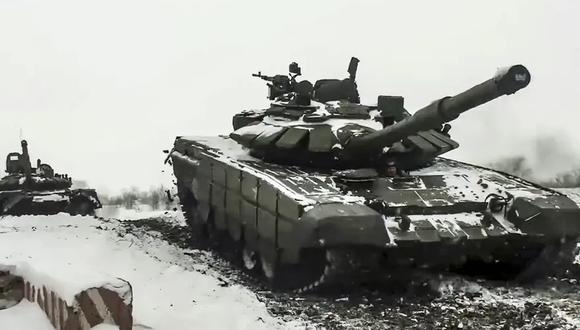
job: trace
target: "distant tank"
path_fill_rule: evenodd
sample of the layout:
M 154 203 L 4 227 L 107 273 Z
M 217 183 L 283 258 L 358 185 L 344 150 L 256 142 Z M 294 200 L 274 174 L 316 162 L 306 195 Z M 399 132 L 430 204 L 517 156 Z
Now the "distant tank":
M 32 167 L 29 155 L 27 141 L 21 140 L 22 153 L 14 152 L 8 154 L 6 158 L 6 171 L 8 175 L 0 178 L 0 215 L 47 215 L 65 212 L 74 215 L 94 215 L 95 210 L 102 206 L 94 189 L 72 189 L 72 178 L 67 175 L 56 174 L 51 166 L 42 162 L 38 158 L 36 168 Z
M 213 242 L 230 242 L 227 247 L 236 251 L 246 268 L 260 271 L 275 287 L 298 290 L 309 290 L 330 281 L 355 277 L 379 269 L 384 272 L 411 267 L 458 267 L 472 262 L 507 265 L 511 269 L 539 269 L 536 265 L 561 261 L 580 235 L 580 207 L 563 194 L 505 173 L 440 157 L 444 153 L 457 148 L 459 144 L 450 137 L 450 123 L 462 113 L 506 94 L 512 94 L 530 84 L 530 74 L 524 66 L 517 65 L 501 70 L 492 78 L 452 97 L 443 97 L 411 115 L 404 107 L 403 96 L 378 96 L 377 105 L 361 105 L 355 80 L 358 60 L 353 57 L 348 68 L 349 78 L 319 80 L 313 85 L 307 81 L 296 81 L 301 72 L 296 62 L 290 65 L 290 75 L 265 76 L 260 73 L 253 75 L 268 81 L 270 105 L 267 109 L 243 111 L 233 117 L 234 131 L 228 136 L 200 137 L 177 137 L 170 153 L 182 208 L 190 226 Z

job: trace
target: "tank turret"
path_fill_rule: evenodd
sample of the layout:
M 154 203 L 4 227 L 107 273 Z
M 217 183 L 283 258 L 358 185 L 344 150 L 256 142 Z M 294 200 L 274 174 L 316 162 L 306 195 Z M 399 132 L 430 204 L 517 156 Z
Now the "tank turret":
M 494 77 L 455 96 L 442 98 L 421 109 L 411 116 L 403 107 L 403 98 L 395 96 L 379 96 L 376 106 L 360 105 L 355 79 L 358 59 L 352 58 L 348 69 L 349 77 L 345 79 L 319 79 L 312 88 L 296 88 L 296 86 L 313 86 L 307 81 L 295 82 L 296 75 L 268 77 L 257 75 L 269 81 L 283 80 L 288 82 L 283 89 L 270 84 L 270 99 L 275 100 L 267 110 L 247 111 L 234 116 L 234 131 L 230 137 L 250 150 L 253 156 L 277 163 L 303 165 L 324 168 L 372 167 L 384 163 L 384 158 L 395 158 L 403 169 L 419 168 L 434 158 L 459 146 L 448 134 L 450 127 L 446 123 L 456 119 L 462 113 L 503 95 L 512 94 L 530 83 L 530 73 L 523 65 L 515 65 L 499 71 Z M 303 101 L 304 97 L 309 97 L 308 103 Z

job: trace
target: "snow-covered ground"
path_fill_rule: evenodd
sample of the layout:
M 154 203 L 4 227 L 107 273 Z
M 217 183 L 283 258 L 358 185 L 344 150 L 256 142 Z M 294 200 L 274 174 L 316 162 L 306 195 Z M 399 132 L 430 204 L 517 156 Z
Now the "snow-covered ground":
M 0 218 L 0 264 L 11 264 L 23 262 L 46 269 L 52 267 L 60 272 L 80 273 L 93 272 L 123 278 L 132 284 L 134 299 L 134 321 L 137 329 L 277 329 L 296 328 L 300 324 L 283 322 L 272 317 L 253 292 L 239 285 L 227 285 L 204 264 L 200 264 L 186 253 L 191 252 L 171 245 L 159 238 L 138 236 L 124 230 L 122 224 L 117 221 L 59 214 L 54 216 L 40 216 L 6 217 Z M 27 304 L 23 303 L 16 310 L 10 309 L 4 311 L 3 315 L 10 315 L 10 311 L 34 313 Z M 0 319 L 1 329 L 7 330 L 4 319 Z M 194 251 L 199 258 L 204 258 L 203 251 Z
M 531 286 L 475 279 L 447 274 L 429 275 L 430 286 L 439 294 L 435 296 L 411 293 L 391 295 L 374 289 L 317 296 L 272 293 L 240 276 L 232 266 L 208 252 L 191 248 L 183 217 L 179 211 L 153 210 L 142 208 L 138 210 L 106 207 L 98 212 L 99 218 L 63 215 L 49 216 L 0 217 L 0 265 L 24 261 L 44 270 L 57 266 L 60 272 L 93 272 L 122 278 L 130 282 L 133 288 L 135 329 L 302 329 L 316 327 L 331 329 L 372 328 L 479 328 L 490 329 L 504 327 L 522 329 L 553 327 L 564 329 L 580 328 L 580 279 L 574 275 L 569 278 L 551 278 Z M 50 329 L 50 325 L 36 305 L 23 302 L 16 306 L 0 312 L 0 330 L 32 329 L 39 330 Z M 560 190 L 580 203 L 580 189 Z M 104 325 L 96 329 L 113 329 Z
M 163 209 L 153 209 L 147 205 L 138 205 L 130 209 L 124 207 L 120 207 L 112 205 L 105 205 L 100 209 L 96 210 L 96 216 L 109 219 L 115 219 L 125 221 L 144 219 L 149 218 L 166 218 L 168 219 L 177 217 L 181 217 L 181 211 L 177 210 L 178 206 L 175 206 L 176 209 L 167 210 Z
M 54 328 L 38 305 L 35 303 L 28 302 L 27 300 L 23 300 L 19 304 L 8 309 L 0 310 L 0 328 L 3 330 L 54 330 Z

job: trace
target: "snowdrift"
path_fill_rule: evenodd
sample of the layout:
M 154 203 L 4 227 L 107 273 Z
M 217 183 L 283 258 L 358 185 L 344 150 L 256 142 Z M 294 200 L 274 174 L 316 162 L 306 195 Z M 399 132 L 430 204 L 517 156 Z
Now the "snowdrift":
M 220 262 L 204 251 L 180 248 L 170 244 L 153 232 L 129 231 L 122 221 L 60 214 L 51 216 L 0 217 L 0 264 L 16 266 L 15 273 L 29 278 L 30 285 L 25 291 L 32 301 L 49 311 L 62 307 L 62 301 L 72 308 L 76 300 L 80 305 L 89 300 L 105 299 L 112 292 L 117 294 L 122 303 L 132 308 L 133 329 L 177 330 L 182 329 L 304 329 L 302 322 L 282 321 L 269 314 L 265 305 L 251 290 L 225 279 L 212 268 L 213 263 Z M 82 312 L 90 326 L 95 320 L 115 318 L 107 312 L 93 307 L 92 312 Z M 11 309 L 25 307 L 21 304 L 1 312 L 8 313 Z M 110 311 L 122 306 L 111 304 Z M 7 329 L 1 324 L 0 330 L 14 330 L 19 328 Z M 57 312 L 57 318 L 53 321 L 62 323 Z M 80 293 L 79 299 L 74 298 Z

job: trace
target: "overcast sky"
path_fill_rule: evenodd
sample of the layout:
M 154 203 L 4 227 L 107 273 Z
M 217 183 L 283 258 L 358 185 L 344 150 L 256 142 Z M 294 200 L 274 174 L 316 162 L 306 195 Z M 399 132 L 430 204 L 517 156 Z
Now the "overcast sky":
M 105 192 L 116 192 L 131 186 L 144 188 L 162 183 L 169 184 L 168 177 L 162 173 L 163 149 L 170 148 L 176 135 L 210 135 L 228 133 L 231 129 L 231 116 L 240 110 L 267 106 L 266 87 L 261 80 L 249 77 L 252 72 L 286 73 L 289 61 L 300 63 L 306 79 L 345 77 L 349 58 L 356 55 L 361 61 L 357 77 L 362 101 L 375 104 L 377 95 L 404 95 L 407 109 L 412 112 L 436 99 L 459 92 L 492 76 L 498 67 L 522 63 L 532 72 L 532 81 L 529 87 L 512 96 L 502 98 L 463 115 L 453 124 L 452 137 L 462 145 L 448 156 L 481 164 L 511 155 L 527 154 L 537 167 L 540 161 L 548 171 L 566 170 L 580 163 L 580 18 L 580 1 L 337 1 L 240 1 L 146 0 L 50 1 L 0 0 L 0 154 L 19 149 L 20 132 L 29 142 L 32 156 L 52 164 L 58 172 L 66 172 Z M 538 160 L 535 151 L 539 140 L 542 148 L 556 150 Z

